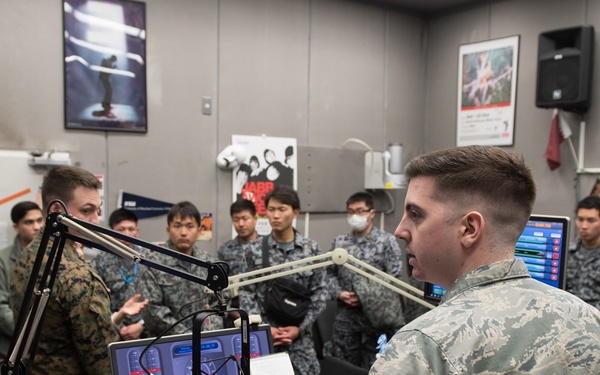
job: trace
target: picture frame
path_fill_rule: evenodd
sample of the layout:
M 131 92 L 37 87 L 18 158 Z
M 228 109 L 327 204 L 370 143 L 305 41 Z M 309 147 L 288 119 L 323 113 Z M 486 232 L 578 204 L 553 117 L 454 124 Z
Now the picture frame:
M 146 38 L 145 3 L 131 0 L 63 0 L 64 63 L 65 129 L 95 130 L 146 133 L 148 128 L 147 118 L 146 67 Z
M 514 142 L 514 129 L 519 45 L 519 35 L 510 37 L 463 45 L 459 46 L 457 122 L 456 142 L 457 146 L 478 145 L 512 146 Z

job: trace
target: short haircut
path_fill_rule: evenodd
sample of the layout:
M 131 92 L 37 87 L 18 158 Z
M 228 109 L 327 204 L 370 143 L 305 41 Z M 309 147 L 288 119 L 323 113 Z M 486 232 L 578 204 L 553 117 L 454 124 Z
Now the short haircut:
M 260 167 L 260 163 L 257 157 L 258 156 L 252 155 L 249 160 L 249 163 L 256 162 Z
M 119 208 L 111 213 L 109 220 L 109 226 L 112 230 L 115 226 L 123 221 L 132 221 L 137 224 L 138 220 L 137 215 L 133 211 L 123 208 Z
M 240 199 L 230 205 L 230 216 L 232 216 L 237 213 L 245 211 L 249 211 L 250 212 L 252 216 L 256 216 L 256 208 L 253 202 L 245 199 Z
M 50 202 L 57 199 L 62 201 L 66 206 L 73 198 L 73 191 L 79 187 L 83 187 L 89 189 L 100 189 L 102 185 L 98 178 L 88 171 L 80 167 L 67 165 L 55 167 L 49 170 L 43 179 L 41 192 L 43 205 L 46 209 Z
M 174 205 L 169 211 L 167 217 L 167 221 L 169 225 L 178 215 L 182 219 L 189 217 L 195 219 L 197 224 L 200 225 L 201 221 L 200 217 L 200 213 L 194 204 L 188 201 L 183 201 Z
M 364 202 L 366 206 L 370 209 L 374 209 L 374 204 L 373 199 L 371 195 L 365 192 L 357 192 L 352 195 L 347 199 L 346 203 L 346 207 L 347 207 L 351 204 L 359 202 Z
M 580 201 L 577 205 L 577 209 L 575 210 L 579 211 L 579 209 L 595 209 L 599 211 L 600 214 L 600 197 L 596 196 L 588 196 Z
M 458 208 L 479 207 L 484 208 L 492 227 L 498 230 L 496 237 L 516 242 L 527 222 L 532 211 L 536 196 L 536 186 L 530 169 L 525 165 L 524 158 L 508 152 L 498 147 L 488 146 L 467 146 L 436 151 L 415 157 L 405 166 L 405 174 L 408 180 L 418 177 L 432 177 L 435 181 L 432 199 L 440 202 L 453 204 Z
M 300 209 L 300 201 L 297 193 L 294 189 L 290 187 L 285 185 L 281 185 L 276 187 L 265 196 L 265 208 L 267 208 L 269 203 L 270 199 L 275 199 L 282 203 L 282 204 L 289 205 L 294 209 Z
M 14 224 L 18 224 L 28 213 L 29 211 L 33 210 L 37 210 L 42 211 L 40 207 L 34 202 L 28 201 L 24 201 L 19 203 L 18 203 L 12 207 L 11 212 L 11 219 Z

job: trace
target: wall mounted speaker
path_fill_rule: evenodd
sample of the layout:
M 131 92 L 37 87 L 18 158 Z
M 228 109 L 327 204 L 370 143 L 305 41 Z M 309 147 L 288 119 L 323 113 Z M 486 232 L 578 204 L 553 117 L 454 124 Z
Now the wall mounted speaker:
M 546 32 L 539 34 L 538 55 L 538 64 L 536 94 L 536 106 L 543 108 L 559 108 L 567 111 L 578 112 L 586 112 L 590 105 L 593 61 L 594 29 L 592 25 L 576 27 Z

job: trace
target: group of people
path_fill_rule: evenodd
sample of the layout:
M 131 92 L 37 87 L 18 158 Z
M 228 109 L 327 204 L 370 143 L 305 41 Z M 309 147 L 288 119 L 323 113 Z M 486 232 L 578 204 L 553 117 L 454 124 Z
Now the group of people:
M 448 291 L 438 307 L 385 333 L 371 321 L 361 306 L 360 276 L 339 265 L 305 270 L 286 277 L 310 290 L 310 305 L 300 324 L 283 324 L 264 307 L 272 282 L 264 281 L 239 288 L 236 306 L 270 324 L 275 350 L 288 352 L 296 374 L 320 374 L 319 366 L 312 338 L 312 327 L 330 297 L 338 302 L 338 309 L 328 353 L 377 374 L 496 374 L 517 373 L 540 374 L 559 373 L 600 374 L 600 197 L 587 197 L 577 206 L 576 221 L 579 239 L 570 254 L 566 293 L 532 279 L 523 261 L 514 257 L 515 245 L 532 211 L 536 195 L 535 182 L 523 159 L 497 147 L 471 146 L 431 152 L 412 159 L 404 170 L 409 182 L 402 219 L 393 235 L 372 225 L 376 213 L 371 195 L 359 191 L 346 200 L 346 211 L 350 230 L 334 239 L 329 249 L 345 248 L 349 254 L 399 279 L 402 275 L 403 261 L 396 237 L 405 243 L 413 278 L 441 285 Z M 127 262 L 108 254 L 101 254 L 90 265 L 78 256 L 73 244 L 67 242 L 41 333 L 32 373 L 108 374 L 106 345 L 112 341 L 159 335 L 171 326 L 170 334 L 189 331 L 191 319 L 176 324 L 185 314 L 211 306 L 216 301 L 202 287 L 165 273 Z M 278 186 L 266 195 L 264 204 L 272 230 L 265 238 L 256 234 L 256 208 L 251 201 L 237 200 L 229 209 L 237 237 L 220 246 L 215 257 L 199 248 L 196 242 L 200 229 L 199 211 L 189 201 L 175 204 L 167 216 L 168 248 L 209 262 L 227 262 L 230 276 L 322 254 L 321 246 L 292 227 L 301 210 L 297 192 L 287 186 Z M 62 209 L 52 200 L 61 199 L 72 216 L 98 224 L 99 184 L 94 175 L 78 167 L 63 166 L 48 171 L 42 187 L 42 203 L 51 213 Z M 41 210 L 37 207 L 32 215 L 14 214 L 15 230 L 22 219 L 24 230 L 19 230 L 12 255 L 1 254 L 0 301 L 18 313 L 41 235 Z M 110 228 L 135 237 L 138 233 L 136 216 L 121 208 L 110 215 Z M 202 275 L 205 270 L 164 254 L 138 249 L 148 259 L 190 273 Z M 236 317 L 210 316 L 203 329 L 217 329 Z M 382 333 L 394 334 L 376 357 L 377 337 Z M 402 315 L 401 307 L 388 314 Z M 2 310 L 2 320 L 11 317 Z

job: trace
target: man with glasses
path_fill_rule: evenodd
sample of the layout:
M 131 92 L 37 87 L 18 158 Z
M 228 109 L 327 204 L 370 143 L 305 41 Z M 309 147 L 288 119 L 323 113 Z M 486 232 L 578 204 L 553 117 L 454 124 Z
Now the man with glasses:
M 354 365 L 368 369 L 376 359 L 377 345 L 377 339 L 382 333 L 386 333 L 375 327 L 363 311 L 361 300 L 356 290 L 366 281 L 364 277 L 342 266 L 333 265 L 327 268 L 327 279 L 328 289 L 332 297 L 338 301 L 338 313 L 334 322 L 331 346 L 327 348 L 330 354 Z M 394 236 L 381 230 L 373 225 L 373 220 L 376 214 L 372 196 L 364 192 L 359 192 L 352 195 L 346 202 L 348 223 L 351 227 L 351 233 L 337 236 L 331 246 L 331 250 L 338 248 L 345 248 L 350 255 L 375 267 L 396 278 L 400 278 L 402 266 L 401 250 Z M 389 314 L 402 315 L 402 311 L 389 311 Z

